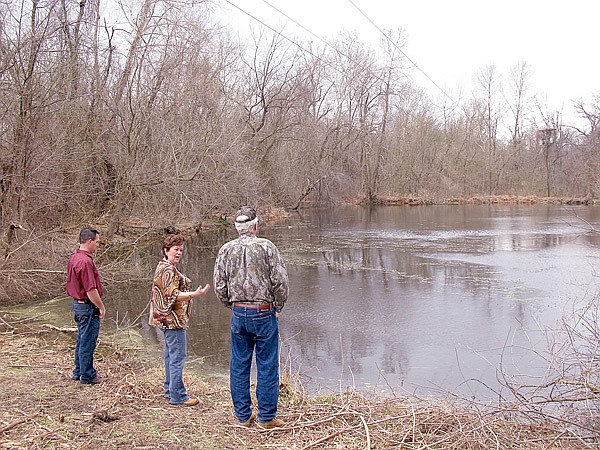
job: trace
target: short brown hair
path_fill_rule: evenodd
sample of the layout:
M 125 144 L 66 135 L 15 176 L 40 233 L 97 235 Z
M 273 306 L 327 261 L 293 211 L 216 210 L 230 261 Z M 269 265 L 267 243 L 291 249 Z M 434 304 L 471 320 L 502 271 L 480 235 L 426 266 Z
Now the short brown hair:
M 185 240 L 184 236 L 183 236 L 179 234 L 169 234 L 164 238 L 163 245 L 162 250 L 163 248 L 163 253 L 166 257 L 166 252 L 170 250 L 173 246 L 177 245 L 181 245 L 183 244 Z
M 94 240 L 100 235 L 99 231 L 95 229 L 90 227 L 87 227 L 80 230 L 79 239 L 79 243 L 82 244 L 86 243 L 89 239 Z

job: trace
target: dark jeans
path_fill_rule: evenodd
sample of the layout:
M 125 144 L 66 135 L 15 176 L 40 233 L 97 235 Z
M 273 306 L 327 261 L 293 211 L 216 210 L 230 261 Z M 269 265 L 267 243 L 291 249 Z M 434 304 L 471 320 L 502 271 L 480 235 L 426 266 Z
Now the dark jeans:
M 73 308 L 74 319 L 77 325 L 78 329 L 75 352 L 73 378 L 78 379 L 83 383 L 89 383 L 97 377 L 97 372 L 94 366 L 94 353 L 96 348 L 100 327 L 99 310 L 92 304 L 83 304 L 73 300 Z
M 250 376 L 253 353 L 256 349 L 257 381 L 256 393 L 259 413 L 258 417 L 260 422 L 267 422 L 276 417 L 279 392 L 279 375 L 278 371 L 279 357 L 278 353 L 279 349 L 278 320 L 273 309 L 267 311 L 263 311 L 233 307 L 233 314 L 231 324 L 230 387 L 235 413 L 239 421 L 244 422 L 250 418 L 251 412 Z

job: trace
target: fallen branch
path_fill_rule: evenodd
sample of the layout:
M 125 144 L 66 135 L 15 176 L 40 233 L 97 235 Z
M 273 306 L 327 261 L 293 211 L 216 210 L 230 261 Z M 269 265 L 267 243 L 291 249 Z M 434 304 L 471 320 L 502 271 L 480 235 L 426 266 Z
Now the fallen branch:
M 49 329 L 65 333 L 75 333 L 78 331 L 76 327 L 59 327 L 49 324 L 43 324 L 42 326 Z
M 306 450 L 316 446 L 333 438 L 347 431 L 349 431 L 357 428 L 361 426 L 359 425 L 355 426 L 352 426 L 341 429 L 322 438 L 317 440 L 317 441 L 311 443 L 304 447 L 302 447 L 302 450 Z
M 36 320 L 41 317 L 49 314 L 49 312 L 44 312 L 34 316 L 16 320 L 10 323 L 13 324 L 23 324 L 28 322 L 32 322 Z
M 52 274 L 56 274 L 61 275 L 66 274 L 66 270 L 59 270 L 37 269 L 7 269 L 1 268 L 0 272 L 5 273 L 37 273 Z
M 0 433 L 6 432 L 7 431 L 17 426 L 30 420 L 31 420 L 39 415 L 40 414 L 36 413 L 35 414 L 28 416 L 13 422 L 7 425 L 2 428 L 0 428 Z
M 335 416 L 348 415 L 358 415 L 361 420 L 360 424 L 346 427 L 328 435 L 314 442 L 313 442 L 302 448 L 302 450 L 305 450 L 320 444 L 333 438 L 345 432 L 349 431 L 354 430 L 361 427 L 361 425 L 365 428 L 367 443 L 366 449 L 372 448 L 370 446 L 370 435 L 368 426 L 362 414 L 355 411 L 350 412 L 344 412 L 336 414 L 330 417 L 325 420 L 313 423 L 312 425 L 319 423 L 323 423 L 331 420 L 335 418 Z

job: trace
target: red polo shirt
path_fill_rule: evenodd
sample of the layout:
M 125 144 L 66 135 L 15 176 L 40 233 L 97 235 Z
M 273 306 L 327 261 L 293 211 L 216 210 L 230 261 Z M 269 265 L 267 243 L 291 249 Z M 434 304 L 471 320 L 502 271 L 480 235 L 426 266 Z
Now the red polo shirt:
M 85 250 L 79 249 L 69 258 L 67 272 L 66 293 L 74 299 L 87 299 L 87 292 L 95 288 L 97 289 L 100 296 L 103 296 L 103 288 L 100 280 L 98 271 L 93 260 L 93 255 Z

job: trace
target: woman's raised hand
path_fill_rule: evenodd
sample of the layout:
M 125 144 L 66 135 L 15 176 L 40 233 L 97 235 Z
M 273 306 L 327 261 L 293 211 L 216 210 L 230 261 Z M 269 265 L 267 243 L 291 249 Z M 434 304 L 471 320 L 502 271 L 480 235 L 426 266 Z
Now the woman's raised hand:
M 210 288 L 210 284 L 207 283 L 204 287 L 198 286 L 194 292 L 195 296 L 194 294 L 193 297 L 198 297 L 204 295 L 208 292 Z

